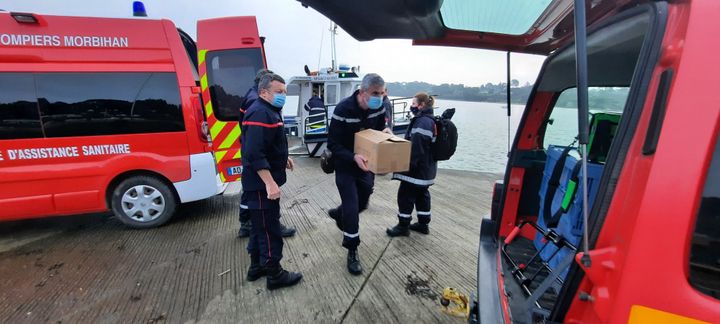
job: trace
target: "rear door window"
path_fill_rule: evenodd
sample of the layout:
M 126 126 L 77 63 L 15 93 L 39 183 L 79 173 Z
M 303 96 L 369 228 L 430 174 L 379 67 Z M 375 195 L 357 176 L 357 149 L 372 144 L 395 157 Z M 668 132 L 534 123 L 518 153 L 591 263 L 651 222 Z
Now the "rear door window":
M 264 68 L 261 50 L 258 48 L 248 48 L 244 49 L 238 49 L 215 51 L 207 53 L 208 69 L 208 83 L 211 93 L 211 99 L 213 107 L 213 112 L 218 120 L 225 121 L 237 121 L 239 117 L 239 109 L 249 107 L 241 107 L 245 95 L 250 88 L 254 86 L 254 80 L 255 76 L 259 70 Z

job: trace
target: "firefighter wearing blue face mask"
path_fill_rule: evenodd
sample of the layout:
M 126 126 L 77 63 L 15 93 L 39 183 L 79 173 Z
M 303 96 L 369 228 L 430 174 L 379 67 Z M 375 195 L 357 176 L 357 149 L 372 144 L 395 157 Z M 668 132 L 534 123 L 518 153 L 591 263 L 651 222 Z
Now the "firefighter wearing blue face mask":
M 357 248 L 360 242 L 359 229 L 359 213 L 367 208 L 374 184 L 374 175 L 368 170 L 366 158 L 358 154 L 354 154 L 354 139 L 355 133 L 364 129 L 372 129 L 390 132 L 385 126 L 385 109 L 383 109 L 383 97 L 385 93 L 385 82 L 379 75 L 372 73 L 365 76 L 362 81 L 360 90 L 336 105 L 330 124 L 328 138 L 328 148 L 332 151 L 335 167 L 336 183 L 341 199 L 341 206 L 328 211 L 330 217 L 334 219 L 338 227 L 343 233 L 343 246 L 348 249 L 347 266 L 348 270 L 351 274 L 358 275 L 362 273 L 362 266 L 357 254 Z
M 246 111 L 258 98 L 258 85 L 262 77 L 267 74 L 273 74 L 273 71 L 265 69 L 261 69 L 257 73 L 254 80 L 254 86 L 249 89 L 243 97 L 240 108 L 239 121 L 241 125 Z M 241 203 L 239 216 L 240 226 L 238 233 L 238 237 L 241 238 L 249 237 L 252 229 L 250 215 L 246 206 Z M 293 227 L 288 227 L 280 223 L 283 238 L 284 237 L 291 237 L 296 233 L 296 229 Z
M 247 248 L 251 258 L 251 264 L 247 274 L 247 281 L 253 281 L 267 275 L 267 288 L 270 290 L 295 285 L 303 278 L 301 274 L 284 270 L 281 265 L 283 247 L 282 230 L 280 222 L 280 188 L 286 181 L 286 169 L 294 170 L 293 160 L 288 157 L 288 145 L 284 131 L 281 111 L 285 101 L 285 82 L 280 76 L 273 74 L 266 74 L 261 79 L 258 86 L 259 97 L 246 111 L 242 124 L 242 160 L 243 164 L 242 179 L 243 190 L 241 204 L 245 206 L 251 218 L 252 229 Z

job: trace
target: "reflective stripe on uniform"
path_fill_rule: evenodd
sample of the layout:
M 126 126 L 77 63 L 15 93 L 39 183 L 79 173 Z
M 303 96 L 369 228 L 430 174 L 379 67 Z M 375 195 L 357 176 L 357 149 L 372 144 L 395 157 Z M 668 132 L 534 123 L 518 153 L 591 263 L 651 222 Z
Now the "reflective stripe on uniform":
M 404 218 L 411 218 L 412 216 L 413 215 L 407 214 L 398 213 L 398 216 Z
M 359 237 L 359 233 L 351 234 L 344 232 L 343 231 L 343 235 L 349 238 L 354 238 Z
M 383 109 L 381 111 L 373 113 L 368 115 L 368 118 L 371 118 L 376 117 L 380 115 L 384 115 L 386 111 L 383 107 Z
M 243 121 L 242 124 L 244 126 L 259 126 L 269 128 L 275 128 L 283 126 L 283 122 L 280 122 L 272 124 L 259 122 L 249 121 Z
M 417 185 L 424 186 L 428 186 L 433 184 L 434 183 L 434 179 L 426 180 L 413 178 L 402 174 L 399 174 L 395 173 L 392 178 L 411 183 Z
M 339 116 L 335 114 L 333 114 L 332 119 L 334 119 L 348 123 L 358 123 L 362 120 L 355 118 L 347 118 Z
M 412 128 L 410 134 L 418 134 L 426 136 L 431 138 L 433 142 L 435 141 L 435 137 L 432 131 L 427 130 L 422 128 L 416 127 L 417 128 Z
M 240 208 L 243 209 L 248 209 L 248 206 L 246 205 L 240 204 Z
M 417 211 L 417 215 L 428 216 L 432 215 L 431 214 L 431 212 L 429 211 Z

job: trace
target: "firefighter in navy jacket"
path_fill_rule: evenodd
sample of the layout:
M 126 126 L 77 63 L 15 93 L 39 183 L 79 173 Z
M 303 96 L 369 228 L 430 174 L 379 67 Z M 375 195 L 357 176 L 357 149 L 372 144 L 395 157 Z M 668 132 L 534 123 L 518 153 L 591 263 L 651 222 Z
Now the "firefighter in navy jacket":
M 357 254 L 357 248 L 360 242 L 359 231 L 359 213 L 367 208 L 370 196 L 373 192 L 374 176 L 367 168 L 367 159 L 359 154 L 354 154 L 354 137 L 356 132 L 365 129 L 391 131 L 385 127 L 385 111 L 383 107 L 383 97 L 385 93 L 385 82 L 378 74 L 370 73 L 363 78 L 360 89 L 351 96 L 338 103 L 333 113 L 329 128 L 328 147 L 332 152 L 336 173 L 336 183 L 341 199 L 341 206 L 328 211 L 329 215 L 343 232 L 343 246 L 348 249 L 347 266 L 351 274 L 358 275 L 362 273 L 362 267 Z
M 254 81 L 254 86 L 247 91 L 242 100 L 240 110 L 240 123 L 242 126 L 243 117 L 247 110 L 258 98 L 258 84 L 263 75 L 274 73 L 270 70 L 262 69 L 257 72 Z M 238 237 L 242 238 L 245 237 L 249 237 L 251 232 L 251 221 L 250 216 L 245 205 L 241 204 L 239 217 L 240 223 L 240 228 L 238 232 Z M 294 227 L 287 227 L 281 223 L 280 225 L 283 237 L 289 237 L 294 235 L 296 231 Z
M 301 273 L 289 272 L 282 269 L 280 262 L 282 258 L 283 242 L 280 223 L 280 188 L 286 181 L 286 168 L 292 170 L 294 166 L 293 161 L 288 156 L 288 146 L 284 131 L 281 109 L 285 102 L 285 81 L 279 76 L 271 73 L 263 76 L 258 84 L 259 98 L 246 111 L 242 124 L 242 160 L 243 164 L 242 179 L 243 191 L 241 204 L 246 206 L 251 218 L 252 229 L 247 249 L 251 256 L 251 263 L 247 276 L 248 281 L 253 281 L 267 275 L 267 289 L 274 289 L 298 284 L 302 277 Z
M 436 135 L 435 124 L 433 117 L 433 109 L 434 99 L 426 93 L 420 91 L 413 99 L 411 111 L 415 117 L 411 121 L 404 138 L 411 141 L 411 152 L 410 169 L 406 172 L 393 174 L 393 179 L 401 181 L 398 192 L 397 200 L 398 204 L 398 224 L 386 231 L 389 236 L 409 236 L 409 229 L 425 234 L 429 234 L 429 225 L 431 218 L 431 197 L 428 189 L 434 182 L 437 170 L 437 163 L 432 156 L 431 147 Z M 418 222 L 411 224 L 413 207 L 417 211 Z

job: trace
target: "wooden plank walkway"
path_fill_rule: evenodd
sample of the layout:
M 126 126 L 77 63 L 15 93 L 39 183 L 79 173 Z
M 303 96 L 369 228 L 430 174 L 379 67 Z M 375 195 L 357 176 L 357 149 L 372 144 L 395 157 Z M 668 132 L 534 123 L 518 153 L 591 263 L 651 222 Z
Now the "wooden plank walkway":
M 361 237 L 360 256 L 366 271 L 362 276 L 350 276 L 345 269 L 346 250 L 340 246 L 342 235 L 325 212 L 340 203 L 333 177 L 320 172 L 317 159 L 296 158 L 296 171 L 289 174 L 289 182 L 283 187 L 282 222 L 297 227 L 298 235 L 285 241 L 283 265 L 288 269 L 304 272 L 303 282 L 296 287 L 269 292 L 265 288 L 265 281 L 247 282 L 244 276 L 250 260 L 244 249 L 247 241 L 236 237 L 239 202 L 238 187 L 233 185 L 223 196 L 181 206 L 177 217 L 163 227 L 150 230 L 134 230 L 123 227 L 120 222 L 106 215 L 78 216 L 0 224 L 0 240 L 6 248 L 0 254 L 0 322 L 15 323 L 97 323 L 235 323 L 239 322 L 286 323 L 361 323 L 462 322 L 441 312 L 438 299 L 443 287 L 450 286 L 469 294 L 475 285 L 476 257 L 480 219 L 489 212 L 491 185 L 500 175 L 446 170 L 439 171 L 437 184 L 431 188 L 433 218 L 430 235 L 411 234 L 408 238 L 388 238 L 384 230 L 395 223 L 397 182 L 386 176 L 378 177 L 370 208 L 361 215 Z M 42 237 L 30 239 L 39 230 Z

